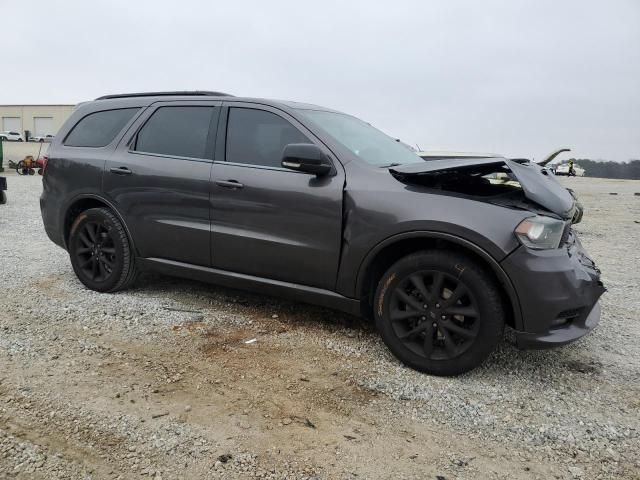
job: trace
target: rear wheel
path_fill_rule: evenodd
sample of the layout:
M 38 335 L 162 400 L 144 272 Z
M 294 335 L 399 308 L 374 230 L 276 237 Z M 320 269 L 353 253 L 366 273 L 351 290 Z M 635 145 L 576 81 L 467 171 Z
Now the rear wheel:
M 417 370 L 436 375 L 456 375 L 470 370 L 481 364 L 494 349 L 502 336 L 504 325 L 504 315 L 499 289 L 491 277 L 481 266 L 465 255 L 446 251 L 427 251 L 409 255 L 396 262 L 383 276 L 378 286 L 375 299 L 375 311 L 376 323 L 384 341 L 393 354 L 404 363 Z
M 135 280 L 136 273 L 135 260 L 130 243 L 125 230 L 119 219 L 109 210 L 105 208 L 93 208 L 85 211 L 78 215 L 71 228 L 68 244 L 69 254 L 74 271 L 81 282 L 90 289 L 102 292 L 112 292 L 126 288 Z

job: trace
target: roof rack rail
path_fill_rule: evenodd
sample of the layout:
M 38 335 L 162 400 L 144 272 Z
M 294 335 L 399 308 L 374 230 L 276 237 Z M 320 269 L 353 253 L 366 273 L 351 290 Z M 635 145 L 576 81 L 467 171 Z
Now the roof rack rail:
M 125 98 L 138 97 L 161 96 L 234 96 L 226 93 L 211 91 L 165 91 L 163 92 L 151 92 L 131 93 L 117 94 L 105 95 L 97 98 L 94 100 Z

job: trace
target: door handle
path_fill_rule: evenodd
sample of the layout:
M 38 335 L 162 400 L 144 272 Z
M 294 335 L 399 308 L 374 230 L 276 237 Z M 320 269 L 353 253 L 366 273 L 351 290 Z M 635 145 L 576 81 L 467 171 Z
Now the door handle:
M 129 168 L 125 167 L 116 167 L 114 168 L 110 168 L 110 172 L 119 175 L 128 175 L 132 174 L 132 172 Z
M 240 189 L 244 187 L 245 186 L 241 183 L 235 180 L 229 180 L 225 181 L 219 180 L 220 181 L 215 181 L 215 184 L 221 187 L 232 189 Z

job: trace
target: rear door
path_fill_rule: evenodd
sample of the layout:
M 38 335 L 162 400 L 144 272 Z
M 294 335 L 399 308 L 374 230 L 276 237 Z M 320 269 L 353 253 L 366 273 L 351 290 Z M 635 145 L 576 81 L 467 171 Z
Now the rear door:
M 211 205 L 212 227 L 212 260 L 214 268 L 327 289 L 334 289 L 341 245 L 344 174 L 342 166 L 336 163 L 334 175 L 320 178 L 312 175 L 281 168 L 281 157 L 284 146 L 290 143 L 314 143 L 327 152 L 326 148 L 302 125 L 284 112 L 267 106 L 238 103 L 224 109 L 220 122 L 216 158 L 213 169 Z
M 204 266 L 210 266 L 210 229 L 209 204 L 210 178 L 217 125 L 221 103 L 210 101 L 188 101 L 184 102 L 163 102 L 154 104 L 131 128 L 111 158 L 106 162 L 103 183 L 104 192 L 115 204 L 125 220 L 140 256 L 147 258 L 160 258 Z

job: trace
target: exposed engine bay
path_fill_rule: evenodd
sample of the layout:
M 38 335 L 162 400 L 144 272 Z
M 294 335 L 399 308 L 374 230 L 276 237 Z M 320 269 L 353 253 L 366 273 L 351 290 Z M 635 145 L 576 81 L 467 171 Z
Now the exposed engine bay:
M 571 219 L 574 224 L 582 218 L 582 208 L 571 191 L 559 184 L 551 172 L 539 165 L 524 159 L 511 160 L 504 158 L 458 158 L 428 161 L 423 164 L 413 164 L 393 167 L 389 171 L 396 179 L 406 184 L 419 186 L 449 194 L 462 196 L 510 208 L 524 209 L 565 219 Z

